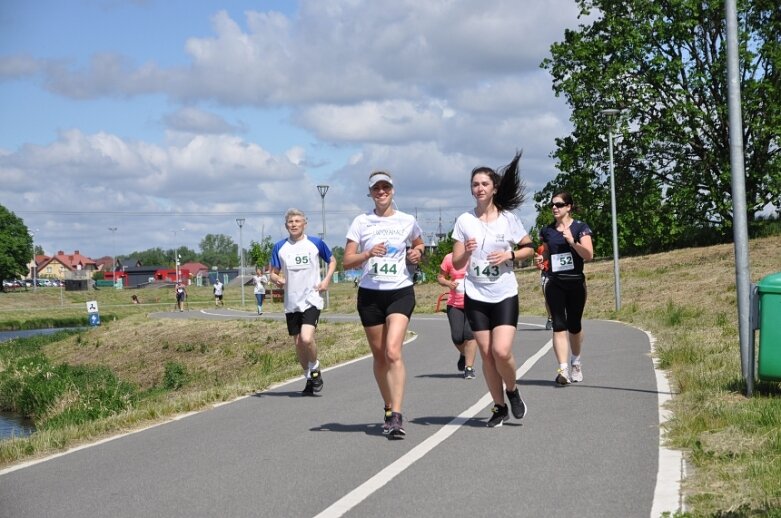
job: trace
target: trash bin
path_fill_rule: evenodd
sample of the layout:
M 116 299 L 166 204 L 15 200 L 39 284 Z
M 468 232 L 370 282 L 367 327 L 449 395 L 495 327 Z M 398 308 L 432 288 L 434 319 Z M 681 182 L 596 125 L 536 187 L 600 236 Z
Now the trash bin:
M 771 381 L 781 381 L 781 271 L 767 276 L 757 282 L 757 289 L 759 301 L 759 330 L 760 334 L 758 360 L 758 376 L 760 380 Z

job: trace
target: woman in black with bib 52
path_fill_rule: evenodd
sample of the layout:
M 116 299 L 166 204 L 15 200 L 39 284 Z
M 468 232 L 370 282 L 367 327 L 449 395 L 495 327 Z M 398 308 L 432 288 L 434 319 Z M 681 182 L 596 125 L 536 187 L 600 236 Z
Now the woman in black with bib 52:
M 593 259 L 592 231 L 586 223 L 573 219 L 571 214 L 574 209 L 574 204 L 571 194 L 561 191 L 553 196 L 550 205 L 555 221 L 541 230 L 540 234 L 544 248 L 543 255 L 535 255 L 535 261 L 539 266 L 545 259 L 549 259 L 548 280 L 544 286 L 545 297 L 552 317 L 553 335 L 553 347 L 558 363 L 556 383 L 562 385 L 582 381 L 581 351 L 583 336 L 581 321 L 587 297 L 585 277 L 583 270 L 584 263 Z

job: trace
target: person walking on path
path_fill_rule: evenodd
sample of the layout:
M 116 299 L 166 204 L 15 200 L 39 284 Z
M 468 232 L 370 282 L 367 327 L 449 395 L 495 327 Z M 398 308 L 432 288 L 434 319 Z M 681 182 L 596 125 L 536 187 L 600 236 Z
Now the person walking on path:
M 215 307 L 224 306 L 223 295 L 224 297 L 224 284 L 220 280 L 218 275 L 213 286 L 213 292 L 215 299 Z
M 285 224 L 289 237 L 278 242 L 272 247 L 270 280 L 284 289 L 284 308 L 289 336 L 293 337 L 298 359 L 306 376 L 306 384 L 302 395 L 313 395 L 322 391 L 323 383 L 320 364 L 318 360 L 315 332 L 324 303 L 321 292 L 327 290 L 336 267 L 336 261 L 327 245 L 320 238 L 306 235 L 305 231 L 307 223 L 306 215 L 298 209 L 291 208 L 285 214 Z M 327 266 L 327 270 L 321 281 L 320 258 Z
M 544 248 L 541 253 L 535 254 L 535 263 L 542 266 L 547 259 L 550 269 L 547 275 L 548 279 L 544 286 L 545 299 L 552 315 L 553 347 L 558 363 L 558 367 L 555 382 L 560 385 L 565 385 L 583 380 L 581 357 L 583 334 L 581 322 L 587 296 L 585 277 L 583 271 L 584 263 L 593 259 L 592 231 L 586 223 L 573 219 L 572 213 L 575 208 L 572 196 L 566 192 L 559 192 L 552 197 L 550 206 L 554 217 L 554 222 L 544 227 L 540 233 Z
M 466 274 L 466 267 L 459 269 L 453 268 L 452 253 L 448 253 L 444 258 L 440 266 L 440 270 L 437 276 L 437 282 L 450 290 L 447 301 L 447 315 L 453 343 L 460 353 L 457 365 L 458 370 L 462 371 L 465 379 L 475 379 L 474 363 L 477 351 L 477 345 L 464 310 L 464 278 Z
M 183 312 L 183 306 L 187 296 L 186 288 L 184 286 L 181 282 L 177 282 L 175 289 L 176 306 L 180 312 Z
M 343 264 L 345 270 L 362 267 L 357 298 L 357 308 L 373 357 L 373 372 L 384 403 L 385 417 L 382 431 L 391 439 L 402 439 L 406 432 L 403 426 L 402 408 L 406 379 L 406 371 L 401 350 L 416 301 L 411 270 L 406 264 L 418 265 L 424 252 L 422 232 L 414 216 L 400 211 L 394 207 L 395 188 L 391 174 L 379 170 L 369 176 L 369 195 L 374 201 L 374 209 L 355 218 L 348 229 Z
M 254 289 L 254 293 L 257 304 L 257 315 L 263 315 L 263 304 L 267 285 L 269 281 L 268 277 L 261 271 L 260 267 L 256 267 L 255 274 L 253 277 Z
M 512 212 L 524 202 L 524 187 L 518 169 L 521 154 L 517 153 L 512 161 L 498 172 L 488 167 L 476 167 L 471 174 L 471 192 L 476 202 L 476 208 L 458 217 L 453 232 L 453 266 L 458 269 L 466 267 L 464 308 L 481 355 L 484 376 L 494 404 L 487 426 L 498 427 L 509 418 L 506 395 L 514 417 L 520 419 L 527 413 L 527 407 L 516 385 L 516 364 L 512 350 L 519 315 L 518 284 L 513 269 L 513 262 L 532 257 L 534 251 L 531 239 L 520 220 Z

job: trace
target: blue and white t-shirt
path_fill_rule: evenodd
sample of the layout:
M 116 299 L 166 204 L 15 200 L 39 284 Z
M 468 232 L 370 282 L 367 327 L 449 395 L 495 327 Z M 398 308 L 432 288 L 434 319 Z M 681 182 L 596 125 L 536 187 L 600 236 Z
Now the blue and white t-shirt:
M 489 222 L 481 221 L 475 214 L 473 210 L 458 216 L 452 234 L 453 239 L 463 243 L 470 238 L 476 238 L 478 248 L 472 253 L 465 278 L 465 293 L 469 298 L 485 302 L 499 302 L 518 293 L 518 285 L 513 269 L 513 262 L 509 260 L 497 265 L 490 265 L 487 258 L 490 253 L 496 251 L 509 251 L 528 234 L 520 220 L 511 212 L 500 212 L 496 220 Z
M 347 239 L 357 243 L 360 251 L 370 250 L 375 245 L 384 243 L 387 250 L 386 255 L 382 257 L 372 257 L 364 263 L 359 287 L 377 290 L 393 290 L 413 285 L 412 274 L 407 267 L 406 260 L 407 246 L 423 234 L 414 216 L 397 210 L 391 216 L 380 217 L 371 212 L 360 215 L 355 218 L 348 230 Z
M 331 262 L 332 252 L 320 238 L 304 235 L 299 241 L 292 241 L 288 238 L 277 242 L 272 249 L 271 264 L 273 268 L 279 269 L 285 279 L 284 300 L 285 313 L 302 312 L 310 307 L 323 308 L 325 302 L 316 287 L 321 282 L 320 273 L 320 257 L 327 264 Z

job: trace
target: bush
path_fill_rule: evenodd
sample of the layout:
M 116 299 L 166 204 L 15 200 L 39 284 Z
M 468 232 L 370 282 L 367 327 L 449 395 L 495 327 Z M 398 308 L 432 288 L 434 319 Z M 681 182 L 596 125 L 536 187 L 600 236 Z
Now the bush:
M 119 413 L 131 407 L 137 397 L 135 388 L 131 385 L 121 381 L 106 367 L 60 365 L 54 366 L 40 352 L 11 360 L 0 376 L 0 405 L 4 409 L 11 410 L 33 419 L 38 429 L 53 429 L 95 420 Z
M 165 388 L 171 390 L 176 390 L 184 386 L 187 380 L 187 371 L 185 366 L 177 362 L 167 362 L 165 366 L 164 379 L 163 383 Z

